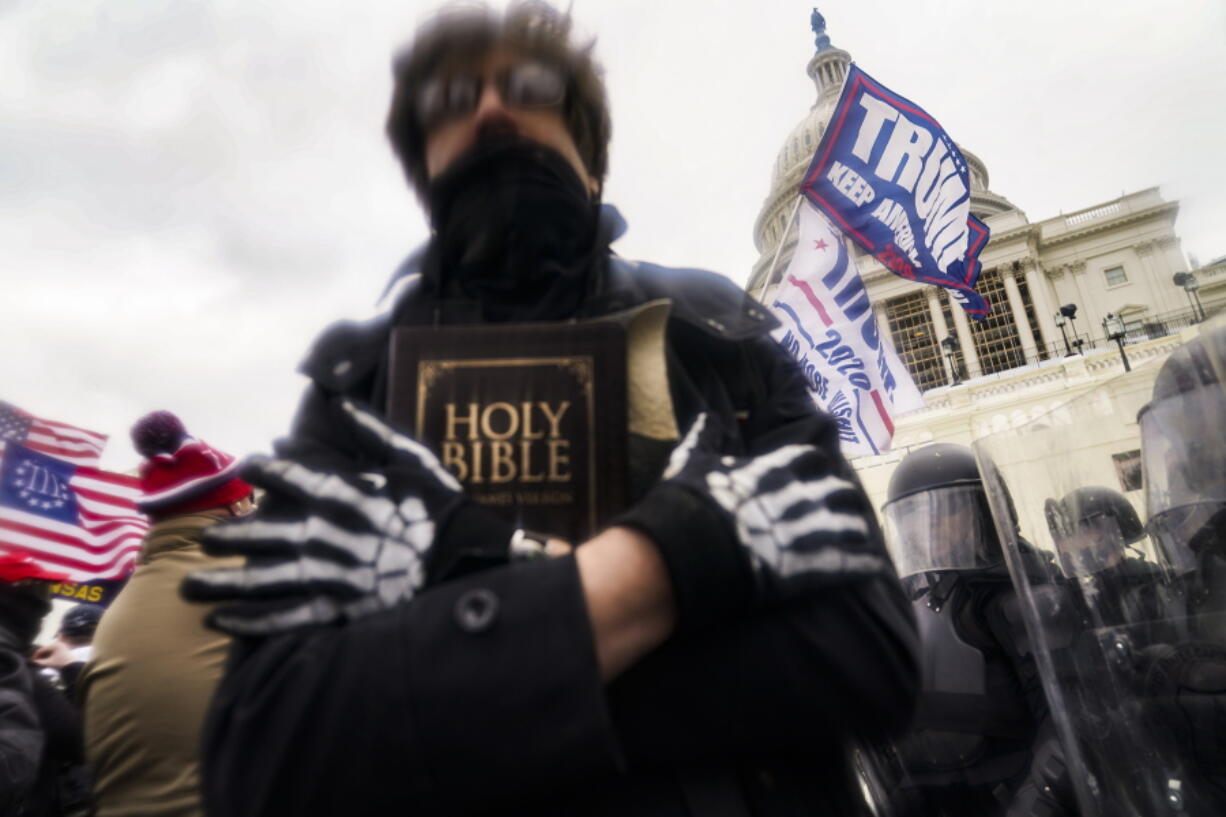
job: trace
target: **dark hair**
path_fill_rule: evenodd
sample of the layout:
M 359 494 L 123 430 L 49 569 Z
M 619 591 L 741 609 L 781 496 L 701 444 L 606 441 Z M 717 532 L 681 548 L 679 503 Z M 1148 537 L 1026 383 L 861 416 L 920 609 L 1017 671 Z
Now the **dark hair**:
M 412 186 L 423 199 L 427 181 L 424 156 L 426 137 L 418 120 L 414 102 L 421 85 L 447 64 L 477 60 L 503 45 L 530 57 L 542 59 L 564 70 L 568 77 L 568 92 L 563 114 L 566 127 L 590 176 L 601 183 L 606 175 L 611 124 L 601 67 L 591 57 L 594 41 L 578 47 L 570 42 L 571 17 L 540 0 L 519 0 L 510 4 L 501 20 L 487 5 L 459 4 L 442 7 L 434 19 L 420 27 L 414 38 L 393 60 L 394 87 L 385 130 Z
M 89 604 L 78 604 L 67 611 L 61 619 L 60 634 L 87 644 L 93 638 L 99 621 L 103 614 L 103 609 Z

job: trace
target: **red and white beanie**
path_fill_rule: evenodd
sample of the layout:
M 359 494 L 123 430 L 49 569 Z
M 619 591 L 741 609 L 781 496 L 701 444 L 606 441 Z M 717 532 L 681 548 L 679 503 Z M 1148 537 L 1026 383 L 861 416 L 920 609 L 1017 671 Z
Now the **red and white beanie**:
M 203 441 L 189 436 L 181 421 L 170 411 L 155 411 L 141 418 L 132 428 L 131 435 L 136 450 L 146 458 L 139 470 L 143 497 L 135 503 L 141 511 L 156 518 L 227 506 L 252 494 L 252 487 L 236 476 L 238 462 L 233 456 L 213 448 Z

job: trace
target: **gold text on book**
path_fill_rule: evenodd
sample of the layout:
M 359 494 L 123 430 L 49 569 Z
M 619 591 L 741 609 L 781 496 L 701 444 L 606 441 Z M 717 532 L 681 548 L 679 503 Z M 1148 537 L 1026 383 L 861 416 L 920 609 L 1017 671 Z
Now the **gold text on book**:
M 445 404 L 445 434 L 442 443 L 442 461 L 461 482 L 476 484 L 520 481 L 526 483 L 564 483 L 571 481 L 570 460 L 570 441 L 562 435 L 562 421 L 572 403 L 565 401 L 552 404 L 545 401 L 527 401 L 516 403 L 498 401 L 483 405 L 474 402 Z

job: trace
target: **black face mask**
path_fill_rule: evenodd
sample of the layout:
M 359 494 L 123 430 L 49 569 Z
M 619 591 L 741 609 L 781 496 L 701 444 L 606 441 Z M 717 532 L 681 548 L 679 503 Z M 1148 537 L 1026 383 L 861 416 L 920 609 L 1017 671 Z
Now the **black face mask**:
M 533 142 L 513 137 L 486 139 L 467 152 L 431 183 L 426 196 L 436 237 L 425 273 L 442 297 L 478 301 L 486 321 L 553 320 L 571 317 L 587 294 L 596 256 L 598 207 L 572 167 L 557 152 Z

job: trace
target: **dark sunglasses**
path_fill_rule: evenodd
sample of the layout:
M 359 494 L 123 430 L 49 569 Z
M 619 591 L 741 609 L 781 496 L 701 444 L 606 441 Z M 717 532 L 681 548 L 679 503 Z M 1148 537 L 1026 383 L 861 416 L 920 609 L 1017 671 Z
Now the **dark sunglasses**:
M 509 66 L 494 75 L 493 83 L 504 103 L 511 107 L 525 109 L 540 109 L 561 108 L 566 96 L 567 82 L 565 75 L 556 68 L 540 62 L 523 62 Z M 424 81 L 417 95 L 416 108 L 419 123 L 426 132 L 446 122 L 469 114 L 477 108 L 486 81 L 485 77 L 462 73 L 456 73 L 443 76 L 435 76 Z

